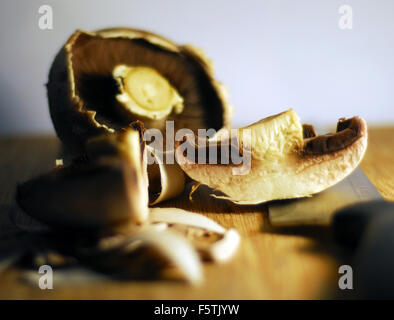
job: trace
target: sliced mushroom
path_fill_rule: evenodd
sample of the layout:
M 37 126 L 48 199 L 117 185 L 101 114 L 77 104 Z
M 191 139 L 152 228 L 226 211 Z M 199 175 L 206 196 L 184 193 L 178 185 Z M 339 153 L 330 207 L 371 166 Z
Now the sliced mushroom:
M 148 166 L 149 186 L 150 205 L 155 205 L 161 202 L 175 197 L 179 195 L 184 191 L 185 185 L 185 174 L 176 162 L 172 164 L 171 163 L 167 163 L 158 157 L 154 149 L 147 146 L 147 152 L 150 152 L 156 161 Z
M 335 184 L 343 179 L 355 169 L 364 155 L 367 145 L 367 124 L 362 118 L 356 117 L 338 120 L 337 133 L 317 136 L 311 126 L 302 126 L 296 113 L 291 109 L 280 114 L 263 119 L 256 123 L 244 128 L 237 130 L 237 136 L 230 139 L 228 135 L 218 141 L 208 141 L 207 145 L 212 142 L 211 147 L 221 150 L 221 146 L 225 146 L 229 149 L 234 148 L 234 140 L 238 152 L 243 158 L 243 164 L 233 164 L 230 158 L 230 164 L 198 164 L 195 157 L 183 153 L 187 148 L 177 148 L 176 154 L 178 162 L 187 175 L 196 181 L 224 193 L 224 195 L 215 195 L 219 198 L 227 199 L 239 204 L 256 204 L 272 200 L 305 197 L 321 191 Z M 185 141 L 191 147 L 195 148 L 195 153 L 198 153 L 199 146 Z
M 153 205 L 158 203 L 175 197 L 183 192 L 185 184 L 185 175 L 175 160 L 173 164 L 167 163 L 162 158 L 158 156 L 157 151 L 153 147 L 147 146 L 143 140 L 144 127 L 141 121 L 136 121 L 129 126 L 136 128 L 140 133 L 140 137 L 141 149 L 147 151 L 142 153 L 144 154 L 142 175 L 146 183 L 149 184 L 149 203 Z M 134 148 L 136 144 L 131 144 L 127 141 L 127 137 L 124 133 L 124 128 L 116 134 L 111 134 L 94 137 L 89 139 L 85 148 L 89 158 L 94 159 L 98 157 L 109 156 L 125 156 L 129 161 L 131 166 L 139 166 L 135 161 L 133 157 L 136 150 Z M 148 155 L 154 159 L 153 163 L 146 165 L 147 159 L 145 159 Z
M 202 282 L 202 268 L 200 260 L 195 250 L 189 242 L 181 235 L 170 230 L 159 231 L 142 228 L 140 232 L 134 233 L 128 236 L 117 236 L 102 239 L 96 247 L 77 247 L 72 251 L 83 263 L 101 270 L 105 272 L 109 272 L 113 275 L 143 279 L 162 276 L 164 271 L 170 267 L 175 270 L 180 277 L 192 284 L 197 285 Z
M 240 241 L 240 237 L 238 233 L 235 229 L 231 229 L 227 230 L 219 224 L 205 216 L 176 208 L 152 208 L 150 211 L 150 223 L 166 223 L 170 229 L 174 229 L 183 233 L 191 241 L 195 248 L 199 251 L 203 258 L 217 262 L 225 262 L 232 258 L 238 248 Z
M 188 128 L 193 130 L 213 128 L 217 131 L 230 125 L 231 109 L 227 101 L 226 89 L 213 78 L 213 70 L 211 62 L 197 50 L 191 46 L 179 46 L 160 36 L 144 31 L 122 28 L 89 32 L 78 30 L 71 36 L 55 58 L 50 71 L 47 88 L 51 116 L 58 136 L 72 152 L 78 153 L 82 151 L 88 138 L 102 134 L 114 132 L 136 120 L 142 120 L 147 128 L 157 128 L 165 132 L 165 120 L 174 120 L 175 130 L 181 128 Z
M 18 186 L 16 199 L 21 208 L 31 216 L 51 226 L 63 228 L 107 228 L 121 225 L 140 224 L 148 219 L 148 184 L 146 162 L 146 151 L 141 141 L 141 133 L 139 129 L 130 129 L 117 135 L 107 136 L 90 141 L 87 148 L 90 155 L 95 155 L 91 161 L 80 161 L 68 167 L 59 166 L 49 173 L 37 177 Z M 122 139 L 122 143 L 117 142 Z

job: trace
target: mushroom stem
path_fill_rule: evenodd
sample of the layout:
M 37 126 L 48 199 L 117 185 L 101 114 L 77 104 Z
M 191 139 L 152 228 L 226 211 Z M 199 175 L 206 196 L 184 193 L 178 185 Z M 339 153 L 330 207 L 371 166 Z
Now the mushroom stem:
M 166 78 L 153 68 L 144 66 L 138 66 L 132 67 L 124 65 L 117 65 L 113 71 L 113 75 L 118 83 L 121 93 L 116 96 L 117 100 L 132 113 L 152 119 L 162 119 L 172 112 L 173 108 L 177 114 L 182 112 L 184 107 L 183 103 L 183 99 L 178 92 L 169 82 Z

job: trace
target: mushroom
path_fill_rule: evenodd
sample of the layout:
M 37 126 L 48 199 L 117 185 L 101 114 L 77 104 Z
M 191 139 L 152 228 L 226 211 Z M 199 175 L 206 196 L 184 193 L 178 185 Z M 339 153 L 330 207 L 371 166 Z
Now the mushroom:
M 183 172 L 180 168 L 177 163 L 165 163 L 159 155 L 159 151 L 145 144 L 143 140 L 145 130 L 142 122 L 136 121 L 129 126 L 138 129 L 140 135 L 141 149 L 146 149 L 146 155 L 143 160 L 144 162 L 142 173 L 145 181 L 149 186 L 149 204 L 154 205 L 158 203 L 175 197 L 183 192 L 185 184 L 185 176 Z M 120 155 L 126 155 L 126 160 L 129 160 L 129 165 L 134 166 L 133 159 L 135 145 L 128 143 L 124 133 L 126 129 L 123 129 L 113 134 L 106 134 L 91 138 L 87 142 L 85 149 L 89 158 L 93 159 L 107 155 L 115 156 Z M 149 156 L 152 157 L 152 164 L 145 158 Z
M 177 230 L 185 235 L 199 252 L 203 258 L 212 261 L 222 263 L 231 259 L 239 247 L 240 241 L 239 233 L 234 229 L 227 230 L 216 222 L 203 215 L 176 208 L 152 208 L 150 211 L 150 215 L 149 219 L 152 224 L 159 223 L 165 223 L 169 229 Z
M 233 229 L 227 230 L 212 220 L 201 215 L 174 208 L 156 208 L 148 209 L 148 182 L 147 151 L 154 155 L 154 150 L 149 150 L 142 138 L 144 131 L 142 122 L 135 122 L 127 129 L 123 129 L 115 133 L 89 138 L 85 146 L 86 156 L 65 168 L 61 163 L 51 172 L 33 179 L 18 186 L 17 193 L 17 201 L 21 208 L 34 218 L 49 225 L 49 236 L 55 236 L 50 242 L 61 256 L 65 254 L 75 258 L 83 264 L 116 276 L 137 278 L 168 277 L 179 276 L 192 284 L 199 284 L 202 279 L 201 263 L 196 252 L 204 259 L 220 262 L 228 261 L 237 250 L 240 240 L 239 234 Z M 172 166 L 162 164 L 152 167 L 158 169 L 157 176 L 150 174 L 149 183 L 159 185 L 158 194 L 151 195 L 151 200 L 155 203 L 174 195 L 175 190 L 183 190 L 184 174 L 176 164 Z M 183 177 L 174 189 L 167 179 L 174 179 Z M 66 243 L 63 237 L 76 230 Z M 61 232 L 50 233 L 54 230 Z
M 201 146 L 199 142 L 194 143 L 189 139 L 182 143 L 183 148 L 177 147 L 176 154 L 178 162 L 188 176 L 199 183 L 204 184 L 223 193 L 215 197 L 231 200 L 239 204 L 256 204 L 272 200 L 305 197 L 319 192 L 337 183 L 346 177 L 357 167 L 365 152 L 367 145 L 367 124 L 362 118 L 356 117 L 339 120 L 336 133 L 317 136 L 312 126 L 308 125 L 302 126 L 296 113 L 291 109 L 279 114 L 261 120 L 249 126 L 236 130 L 236 135 L 225 134 L 219 139 L 210 139 Z M 228 156 L 235 149 L 238 156 L 236 163 L 232 156 L 225 159 L 219 159 L 219 163 L 214 164 L 207 162 L 202 164 L 196 161 L 197 154 L 202 151 L 205 156 L 210 150 L 215 150 L 223 158 L 223 149 Z
M 69 39 L 57 55 L 51 67 L 47 89 L 51 117 L 57 134 L 72 153 L 81 153 L 88 139 L 98 135 L 115 132 L 137 120 L 143 121 L 146 128 L 157 128 L 164 133 L 166 129 L 166 120 L 173 120 L 175 129 L 188 128 L 196 132 L 200 129 L 213 129 L 217 131 L 230 126 L 231 108 L 228 102 L 225 88 L 213 78 L 213 64 L 197 49 L 189 45 L 180 46 L 160 36 L 145 31 L 123 28 L 116 28 L 89 32 L 78 30 Z
M 67 249 L 84 264 L 110 274 L 118 276 L 140 279 L 149 279 L 153 277 L 161 277 L 165 275 L 165 271 L 170 269 L 176 272 L 174 273 L 191 284 L 196 285 L 200 284 L 202 280 L 202 267 L 198 254 L 192 245 L 187 241 L 185 237 L 174 231 L 168 230 L 158 231 L 154 229 L 144 228 L 140 228 L 138 231 L 126 236 L 122 236 L 118 235 L 101 238 L 95 246 L 85 247 L 78 245 L 72 248 L 68 247 Z
M 157 150 L 148 146 L 147 147 L 147 151 L 156 161 L 148 166 L 149 188 L 149 204 L 153 206 L 163 201 L 174 198 L 184 192 L 185 185 L 185 174 L 176 162 L 172 164 L 161 160 L 157 154 Z M 169 152 L 175 153 L 171 151 Z
M 108 135 L 90 140 L 87 145 L 88 154 L 92 158 L 78 161 L 67 167 L 59 166 L 50 172 L 18 185 L 16 199 L 20 207 L 32 217 L 49 225 L 62 228 L 88 228 L 107 229 L 119 226 L 130 226 L 143 223 L 148 219 L 148 182 L 145 144 L 141 141 L 141 128 L 137 122 L 134 127 L 114 135 Z

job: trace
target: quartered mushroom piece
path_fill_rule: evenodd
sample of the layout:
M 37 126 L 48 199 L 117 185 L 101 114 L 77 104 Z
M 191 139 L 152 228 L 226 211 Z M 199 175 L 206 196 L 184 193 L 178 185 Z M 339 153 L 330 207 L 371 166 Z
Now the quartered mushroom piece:
M 51 118 L 58 135 L 71 152 L 80 153 L 88 139 L 93 136 L 114 132 L 129 125 L 133 121 L 142 120 L 146 128 L 156 128 L 164 132 L 166 128 L 166 120 L 173 120 L 175 129 L 188 128 L 195 132 L 199 129 L 214 129 L 218 132 L 221 128 L 230 126 L 231 108 L 228 102 L 226 90 L 223 85 L 213 78 L 213 67 L 211 62 L 201 51 L 189 45 L 178 45 L 158 35 L 140 30 L 119 28 L 90 32 L 77 30 L 67 41 L 56 57 L 52 65 L 47 86 Z
M 339 120 L 336 133 L 317 136 L 312 126 L 308 125 L 303 126 L 295 112 L 291 109 L 279 114 L 263 119 L 249 126 L 237 130 L 237 136 L 223 135 L 220 139 L 207 141 L 203 144 L 220 152 L 221 146 L 226 146 L 230 149 L 236 148 L 237 154 L 243 157 L 243 162 L 235 164 L 230 160 L 228 164 L 222 164 L 219 159 L 218 164 L 199 164 L 196 160 L 196 155 L 202 147 L 187 140 L 184 143 L 195 149 L 191 157 L 186 151 L 188 147 L 178 148 L 176 152 L 178 163 L 188 176 L 199 183 L 204 184 L 225 194 L 216 197 L 230 200 L 239 204 L 256 204 L 272 200 L 305 197 L 319 192 L 337 183 L 346 177 L 357 167 L 365 152 L 367 145 L 367 124 L 362 118 L 356 117 Z M 208 150 L 204 150 L 204 154 L 208 154 Z
M 19 205 L 23 210 L 34 218 L 51 226 L 66 228 L 89 228 L 108 229 L 119 226 L 131 225 L 144 223 L 148 218 L 148 182 L 145 144 L 141 140 L 141 128 L 137 122 L 134 127 L 115 135 L 108 135 L 90 140 L 87 147 L 89 159 L 83 159 L 67 167 L 59 166 L 50 172 L 18 185 L 16 199 Z

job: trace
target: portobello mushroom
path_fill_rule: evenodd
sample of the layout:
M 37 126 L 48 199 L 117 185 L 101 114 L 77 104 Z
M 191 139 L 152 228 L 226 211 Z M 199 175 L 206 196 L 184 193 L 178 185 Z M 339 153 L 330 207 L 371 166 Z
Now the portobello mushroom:
M 196 132 L 200 129 L 213 129 L 218 131 L 222 128 L 230 126 L 231 108 L 228 102 L 225 87 L 213 78 L 213 67 L 211 62 L 197 49 L 189 45 L 178 45 L 158 35 L 144 31 L 124 28 L 114 28 L 90 32 L 79 30 L 72 35 L 57 55 L 51 67 L 47 89 L 51 117 L 57 134 L 72 153 L 81 153 L 87 140 L 94 136 L 115 132 L 137 120 L 142 120 L 146 128 L 156 128 L 165 133 L 166 120 L 174 121 L 175 130 L 182 128 L 188 128 Z

